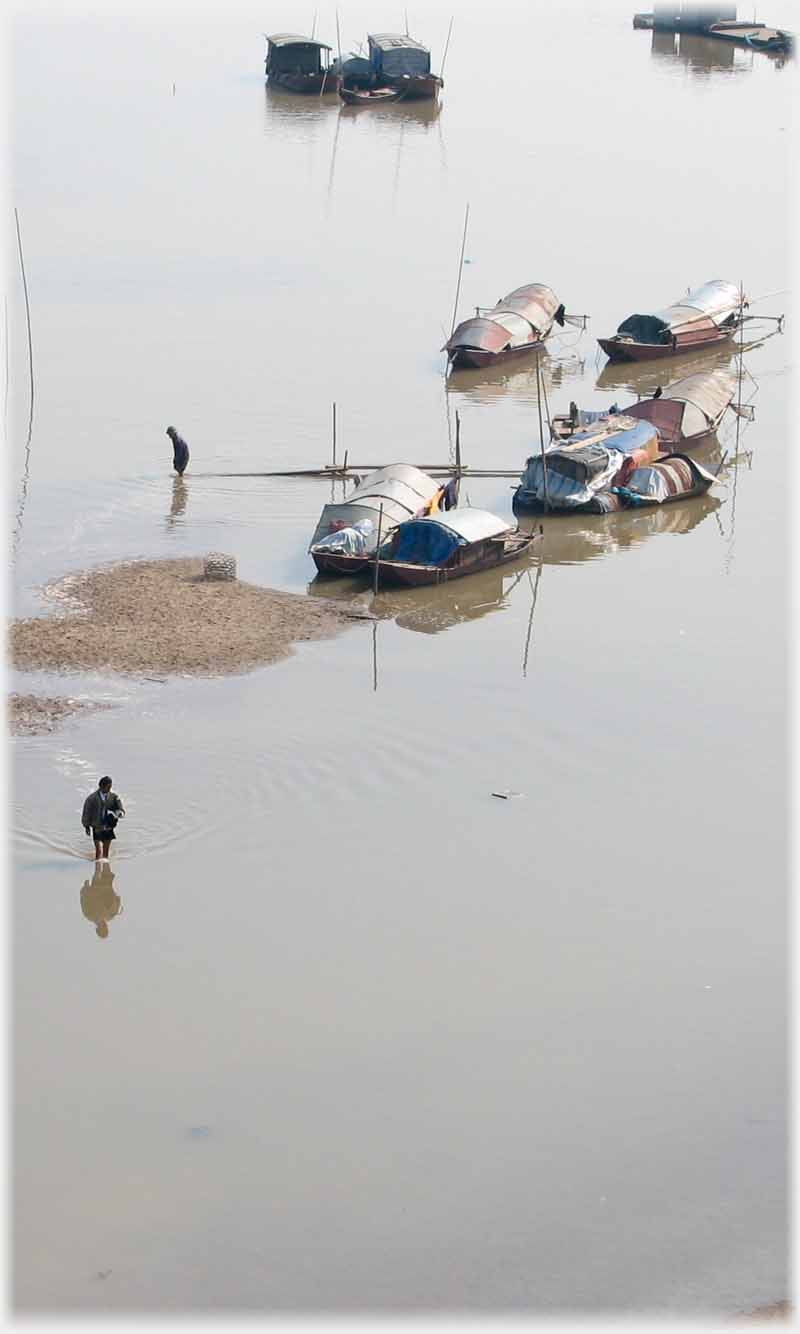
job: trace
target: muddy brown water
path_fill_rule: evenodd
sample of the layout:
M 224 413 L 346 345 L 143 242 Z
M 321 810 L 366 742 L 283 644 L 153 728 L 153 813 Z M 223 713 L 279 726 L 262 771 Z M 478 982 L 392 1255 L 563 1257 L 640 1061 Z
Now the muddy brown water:
M 106 700 L 118 706 L 13 744 L 13 1295 L 19 1310 L 169 1311 L 209 1309 L 733 1313 L 786 1297 L 786 495 L 791 333 L 748 351 L 758 416 L 739 439 L 739 462 L 706 497 L 656 512 L 545 521 L 544 557 L 442 588 L 387 595 L 376 619 L 259 672 L 215 682 L 18 676 L 15 688 Z M 332 399 L 338 402 L 339 450 L 356 463 L 448 459 L 458 409 L 467 463 L 519 470 L 538 439 L 533 367 L 442 379 L 465 203 L 471 206 L 459 315 L 529 280 L 546 281 L 591 327 L 553 339 L 543 365 L 552 411 L 624 401 L 673 378 L 670 368 L 607 368 L 594 342 L 634 309 L 661 306 L 708 277 L 742 278 L 753 297 L 787 289 L 791 64 L 631 29 L 631 5 L 484 8 L 469 0 L 457 11 L 441 108 L 396 105 L 356 113 L 264 89 L 261 9 L 238 5 L 216 20 L 182 11 L 94 21 L 28 17 L 14 28 L 12 200 L 20 210 L 34 321 L 37 403 L 28 461 L 24 314 L 17 280 L 10 298 L 14 606 L 20 615 L 44 610 L 40 585 L 103 560 L 231 551 L 244 580 L 317 592 L 306 547 L 329 483 L 219 476 L 328 461 Z M 79 803 L 105 771 L 127 804 L 109 877 L 93 887 Z M 437 0 L 411 22 L 440 61 L 450 10 Z M 511 478 L 468 482 L 471 503 L 510 514 Z M 167 424 L 188 438 L 193 458 L 183 482 L 172 479 Z M 361 3 L 341 15 L 345 45 L 364 37 L 376 16 Z M 335 581 L 324 595 L 358 600 L 364 588 Z M 792 7 L 775 1 L 765 19 L 792 25 Z M 331 14 L 319 14 L 318 35 L 335 43 Z M 753 308 L 789 311 L 788 293 Z M 735 426 L 726 425 L 720 447 L 736 454 Z

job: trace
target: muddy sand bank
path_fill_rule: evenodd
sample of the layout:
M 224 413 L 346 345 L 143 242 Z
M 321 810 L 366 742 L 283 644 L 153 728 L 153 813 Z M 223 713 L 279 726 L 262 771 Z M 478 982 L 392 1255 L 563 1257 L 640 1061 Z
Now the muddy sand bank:
M 47 697 L 13 692 L 9 694 L 7 720 L 10 733 L 16 736 L 33 736 L 46 734 L 52 732 L 68 717 L 76 713 L 112 707 L 107 704 L 61 697 Z
M 330 637 L 353 623 L 352 617 L 326 600 L 276 591 L 232 580 L 207 579 L 202 557 L 185 559 L 127 562 L 70 575 L 43 590 L 47 598 L 61 609 L 53 616 L 15 620 L 9 625 L 9 655 L 14 667 L 23 670 L 79 671 L 86 670 L 136 674 L 144 673 L 216 676 L 245 671 L 286 658 L 296 643 Z

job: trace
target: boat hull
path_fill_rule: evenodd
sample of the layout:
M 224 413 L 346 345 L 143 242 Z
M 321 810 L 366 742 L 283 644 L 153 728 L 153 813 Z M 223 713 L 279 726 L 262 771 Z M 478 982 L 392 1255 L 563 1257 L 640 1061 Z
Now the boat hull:
M 545 346 L 543 339 L 533 342 L 497 352 L 475 348 L 456 348 L 450 357 L 450 364 L 452 369 L 481 369 L 494 366 L 502 362 L 508 361 L 530 353 L 542 352 Z
M 437 98 L 440 90 L 443 86 L 443 80 L 438 76 L 431 74 L 427 75 L 407 76 L 387 80 L 388 85 L 403 92 L 404 100 L 431 100 Z
M 378 90 L 364 91 L 339 87 L 339 94 L 341 101 L 348 106 L 375 106 L 390 102 L 395 102 L 405 98 L 405 92 L 399 88 L 383 88 Z
M 731 339 L 738 330 L 732 329 L 724 331 L 719 331 L 713 335 L 689 342 L 678 341 L 668 344 L 639 344 L 627 341 L 621 342 L 614 338 L 597 340 L 599 345 L 612 362 L 644 362 L 692 353 L 709 348 L 715 348 Z
M 380 561 L 378 571 L 378 585 L 414 587 L 440 584 L 516 560 L 526 553 L 542 535 L 540 532 L 512 537 L 502 544 L 498 543 L 498 551 L 485 554 L 473 560 L 468 559 L 452 566 L 436 567 L 388 561 Z
M 342 553 L 324 553 L 311 551 L 312 557 L 319 574 L 326 576 L 356 576 L 363 573 L 370 568 L 371 562 L 370 557 L 355 556 Z
M 283 72 L 267 74 L 267 82 L 291 92 L 308 95 L 325 93 L 336 94 L 339 90 L 340 78 L 337 73 L 323 71 L 310 74 Z

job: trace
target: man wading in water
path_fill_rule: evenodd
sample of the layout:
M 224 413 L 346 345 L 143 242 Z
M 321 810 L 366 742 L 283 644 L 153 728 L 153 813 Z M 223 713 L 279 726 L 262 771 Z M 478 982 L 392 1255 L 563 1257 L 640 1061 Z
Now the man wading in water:
M 98 789 L 87 797 L 84 803 L 82 815 L 82 824 L 87 835 L 92 834 L 95 845 L 95 860 L 108 859 L 110 852 L 110 842 L 116 838 L 114 830 L 119 818 L 125 814 L 120 798 L 112 790 L 112 781 L 110 777 L 105 776 L 99 779 Z

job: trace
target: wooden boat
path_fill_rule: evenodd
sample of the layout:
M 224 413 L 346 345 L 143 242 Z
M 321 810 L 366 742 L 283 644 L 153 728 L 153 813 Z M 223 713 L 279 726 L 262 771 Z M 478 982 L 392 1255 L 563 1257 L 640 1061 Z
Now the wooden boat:
M 399 88 L 381 87 L 366 89 L 349 88 L 343 86 L 339 87 L 339 96 L 343 103 L 350 106 L 374 106 L 401 100 L 405 95 L 404 90 Z
M 608 339 L 598 339 L 599 345 L 612 361 L 643 361 L 717 346 L 735 336 L 744 320 L 743 311 L 748 303 L 736 285 L 722 280 L 712 280 L 668 307 L 651 314 L 633 314 L 621 323 L 615 335 Z
M 453 368 L 494 366 L 499 360 L 541 350 L 555 323 L 563 326 L 566 317 L 563 306 L 550 288 L 538 283 L 531 283 L 515 289 L 491 308 L 476 307 L 476 314 L 458 325 L 443 347 Z
M 720 368 L 686 377 L 669 386 L 656 397 L 642 399 L 622 409 L 621 417 L 649 422 L 656 428 L 660 444 L 671 449 L 695 448 L 709 440 L 715 433 L 735 394 L 737 380 L 731 372 Z M 553 438 L 567 441 L 578 431 L 619 419 L 618 409 L 608 412 L 583 412 L 573 404 L 570 414 L 558 415 L 552 421 Z
M 394 464 L 375 471 L 365 477 L 341 504 L 331 503 L 324 506 L 309 546 L 309 551 L 320 574 L 337 575 L 357 575 L 368 568 L 377 548 L 379 525 L 382 539 L 389 536 L 401 523 L 442 501 L 443 485 L 412 465 Z
M 340 76 L 333 68 L 323 63 L 323 52 L 328 53 L 331 49 L 328 45 L 314 39 L 293 34 L 277 34 L 267 37 L 267 52 L 265 66 L 267 81 L 295 93 L 309 94 L 334 93 L 338 92 Z
M 749 23 L 745 21 L 728 20 L 712 24 L 706 29 L 709 36 L 762 51 L 768 52 L 791 53 L 793 41 L 791 34 L 785 30 L 770 27 L 762 23 Z
M 398 527 L 388 543 L 382 544 L 377 557 L 377 575 L 379 585 L 417 586 L 442 583 L 519 559 L 542 535 L 542 531 L 522 533 L 491 513 L 465 506 L 448 512 L 409 520 Z
M 443 80 L 430 71 L 430 51 L 422 44 L 406 35 L 390 34 L 375 34 L 368 36 L 369 57 L 376 83 L 403 90 L 405 100 L 436 99 L 443 85 Z

